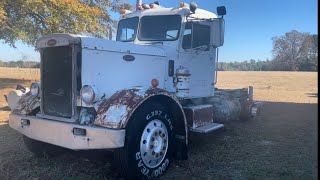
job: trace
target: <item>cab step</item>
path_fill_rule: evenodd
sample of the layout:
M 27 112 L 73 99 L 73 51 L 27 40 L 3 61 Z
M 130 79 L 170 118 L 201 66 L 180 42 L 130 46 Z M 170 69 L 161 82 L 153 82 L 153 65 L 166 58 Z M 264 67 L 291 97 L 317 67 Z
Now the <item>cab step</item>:
M 220 129 L 224 127 L 224 125 L 219 123 L 210 123 L 210 124 L 194 128 L 191 128 L 190 131 L 198 133 L 207 133 Z

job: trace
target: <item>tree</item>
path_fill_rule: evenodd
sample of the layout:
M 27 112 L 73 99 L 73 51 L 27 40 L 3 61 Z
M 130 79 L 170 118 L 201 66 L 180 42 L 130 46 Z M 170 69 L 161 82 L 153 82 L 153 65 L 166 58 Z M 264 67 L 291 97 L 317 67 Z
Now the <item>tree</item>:
M 274 57 L 274 64 L 276 65 L 275 70 L 287 70 L 298 71 L 302 64 L 306 63 L 305 62 L 309 57 L 311 48 L 314 46 L 314 42 L 312 37 L 313 36 L 308 33 L 304 33 L 293 30 L 293 31 L 285 33 L 285 36 L 275 37 L 272 38 L 273 42 L 273 50 L 272 50 Z
M 119 0 L 39 0 L 0 0 L 0 39 L 14 47 L 16 41 L 20 40 L 30 45 L 34 45 L 36 40 L 43 35 L 54 33 L 75 33 L 73 34 L 86 33 L 100 38 L 108 37 L 108 33 L 107 29 L 114 26 L 116 21 L 112 19 L 108 11 L 118 12 L 121 8 L 131 9 L 130 5 Z

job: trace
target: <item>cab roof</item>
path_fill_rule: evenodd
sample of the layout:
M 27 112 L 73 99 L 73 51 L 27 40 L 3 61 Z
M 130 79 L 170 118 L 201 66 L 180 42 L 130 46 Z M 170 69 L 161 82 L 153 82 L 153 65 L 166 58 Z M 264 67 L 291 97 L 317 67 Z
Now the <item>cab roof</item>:
M 124 14 L 120 17 L 120 19 L 124 19 L 134 17 L 150 16 L 163 15 L 178 15 L 185 16 L 190 15 L 189 17 L 197 19 L 210 19 L 217 18 L 217 15 L 209 11 L 208 11 L 198 8 L 195 11 L 195 13 L 190 14 L 190 10 L 188 7 L 176 8 L 171 8 L 157 7 L 159 8 L 154 8 L 138 10 Z

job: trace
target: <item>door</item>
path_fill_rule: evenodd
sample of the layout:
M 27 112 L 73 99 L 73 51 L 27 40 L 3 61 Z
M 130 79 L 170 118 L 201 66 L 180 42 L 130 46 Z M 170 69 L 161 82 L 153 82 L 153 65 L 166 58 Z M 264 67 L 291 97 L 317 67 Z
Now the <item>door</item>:
M 213 95 L 213 87 L 215 67 L 214 66 L 214 48 L 210 46 L 211 42 L 210 43 L 211 27 L 207 22 L 186 22 L 185 27 L 182 43 L 179 54 L 179 58 L 183 61 L 183 66 L 189 69 L 191 74 L 190 79 L 190 98 L 201 97 L 205 97 Z

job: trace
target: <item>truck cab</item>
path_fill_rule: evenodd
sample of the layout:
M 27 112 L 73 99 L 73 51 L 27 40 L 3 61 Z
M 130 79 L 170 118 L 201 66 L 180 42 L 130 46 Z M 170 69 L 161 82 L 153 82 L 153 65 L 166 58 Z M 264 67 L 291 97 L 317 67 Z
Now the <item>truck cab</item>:
M 38 40 L 36 46 L 41 56 L 41 81 L 32 83 L 30 90 L 21 96 L 12 111 L 9 122 L 11 127 L 23 134 L 27 147 L 36 154 L 55 154 L 51 149 L 62 148 L 77 150 L 100 149 L 114 150 L 115 165 L 120 173 L 129 178 L 138 177 L 154 178 L 166 172 L 173 158 L 180 159 L 187 159 L 187 149 L 189 133 L 207 133 L 222 128 L 226 121 L 247 117 L 251 113 L 252 103 L 252 87 L 233 90 L 221 90 L 214 87 L 217 81 L 216 65 L 218 60 L 218 48 L 224 44 L 224 21 L 223 16 L 226 12 L 224 7 L 217 7 L 218 15 L 208 11 L 198 8 L 195 3 L 188 4 L 183 2 L 173 8 L 164 8 L 157 2 L 148 5 L 139 3 L 135 11 L 122 10 L 117 30 L 116 41 L 71 34 L 52 34 L 44 36 Z

